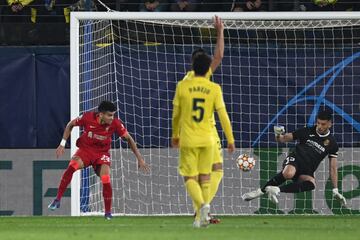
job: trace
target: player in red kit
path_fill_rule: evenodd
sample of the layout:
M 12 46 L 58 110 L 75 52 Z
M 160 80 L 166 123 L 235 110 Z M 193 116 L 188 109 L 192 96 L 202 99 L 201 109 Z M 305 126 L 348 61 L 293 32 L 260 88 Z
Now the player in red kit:
M 64 131 L 63 138 L 56 150 L 56 156 L 58 157 L 64 154 L 66 141 L 69 137 L 74 126 L 78 126 L 83 128 L 83 132 L 76 144 L 78 149 L 71 159 L 67 168 L 63 174 L 59 186 L 57 196 L 48 206 L 49 210 L 54 210 L 60 207 L 60 201 L 68 185 L 71 181 L 74 172 L 87 167 L 91 165 L 96 173 L 101 179 L 103 186 L 103 194 L 105 209 L 105 218 L 109 220 L 112 218 L 111 212 L 112 192 L 110 177 L 110 148 L 112 136 L 115 132 L 129 143 L 131 149 L 136 156 L 139 169 L 145 172 L 149 172 L 149 167 L 145 162 L 137 147 L 135 142 L 121 121 L 115 117 L 116 107 L 112 102 L 106 101 L 102 101 L 98 107 L 98 112 L 86 112 L 81 116 L 69 122 Z

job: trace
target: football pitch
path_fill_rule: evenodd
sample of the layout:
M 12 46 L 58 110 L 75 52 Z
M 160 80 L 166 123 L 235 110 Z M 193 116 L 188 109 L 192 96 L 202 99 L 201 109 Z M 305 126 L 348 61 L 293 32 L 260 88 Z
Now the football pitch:
M 78 240 L 87 239 L 130 239 L 163 240 L 176 239 L 180 240 L 201 239 L 244 239 L 248 240 L 255 239 L 263 240 L 296 239 L 327 239 L 342 240 L 359 239 L 360 233 L 360 216 L 290 216 L 238 216 L 234 217 L 228 216 L 221 217 L 221 223 L 216 225 L 212 225 L 207 228 L 196 229 L 192 228 L 192 217 L 114 217 L 112 221 L 107 221 L 101 217 L 0 217 L 0 239 L 7 240 L 15 239 L 28 240 L 56 239 L 67 240 L 74 239 Z

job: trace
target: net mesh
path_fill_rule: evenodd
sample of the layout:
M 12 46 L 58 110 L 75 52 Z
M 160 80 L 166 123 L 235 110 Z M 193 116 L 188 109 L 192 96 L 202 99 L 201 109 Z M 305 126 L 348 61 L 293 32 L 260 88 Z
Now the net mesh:
M 360 168 L 359 142 L 360 138 L 360 101 L 359 64 L 360 20 L 245 21 L 233 19 L 225 21 L 225 56 L 219 69 L 214 73 L 213 80 L 221 85 L 236 139 L 237 151 L 233 156 L 224 155 L 224 177 L 217 194 L 211 205 L 211 213 L 216 214 L 288 213 L 356 214 L 360 206 L 359 190 Z M 172 102 L 176 84 L 190 68 L 192 50 L 201 47 L 212 55 L 217 40 L 211 20 L 161 20 L 156 21 L 112 20 L 80 20 L 80 62 L 80 114 L 86 111 L 95 111 L 98 104 L 103 100 L 110 100 L 116 103 L 119 116 L 137 143 L 145 159 L 151 165 L 151 173 L 147 175 L 138 171 L 135 157 L 125 143 L 114 136 L 111 150 L 113 198 L 112 211 L 116 214 L 143 214 L 148 215 L 193 214 L 191 199 L 186 194 L 183 182 L 177 171 L 178 151 L 170 148 Z M 327 158 L 320 165 L 315 175 L 317 183 L 316 190 L 310 193 L 282 194 L 277 208 L 265 197 L 246 203 L 240 198 L 243 193 L 256 189 L 279 171 L 287 153 L 295 144 L 276 144 L 272 131 L 273 126 L 278 124 L 286 126 L 288 133 L 302 126 L 314 124 L 315 111 L 325 108 L 334 111 L 334 125 L 332 130 L 340 146 L 339 163 L 339 187 L 348 199 L 348 208 L 341 208 L 331 195 L 331 183 L 328 172 L 329 166 Z M 82 212 L 98 213 L 103 211 L 101 182 L 90 168 L 82 172 L 81 203 Z M 257 164 L 251 172 L 242 172 L 237 169 L 235 158 L 242 153 L 248 153 L 256 158 Z M 225 138 L 218 123 L 219 132 L 225 146 Z

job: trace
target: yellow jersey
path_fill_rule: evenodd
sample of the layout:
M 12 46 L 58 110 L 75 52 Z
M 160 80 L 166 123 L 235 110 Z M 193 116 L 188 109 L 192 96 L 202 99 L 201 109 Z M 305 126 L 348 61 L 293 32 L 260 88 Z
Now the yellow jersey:
M 215 115 L 213 115 L 212 120 L 213 129 L 212 130 L 214 135 L 216 139 L 220 139 L 216 127 Z M 192 70 L 190 71 L 188 71 L 184 78 L 183 79 L 183 80 L 192 79 L 195 75 L 194 71 Z M 207 73 L 206 72 L 205 78 L 209 80 L 210 81 L 211 81 L 212 73 L 212 71 L 210 67 Z
M 220 85 L 210 81 L 206 76 L 202 77 L 188 76 L 183 79 L 185 80 L 179 82 L 176 88 L 175 96 L 173 101 L 173 105 L 179 107 L 180 111 L 180 131 L 179 135 L 180 139 L 180 147 L 203 147 L 215 144 L 214 129 L 214 111 L 225 107 L 222 93 Z

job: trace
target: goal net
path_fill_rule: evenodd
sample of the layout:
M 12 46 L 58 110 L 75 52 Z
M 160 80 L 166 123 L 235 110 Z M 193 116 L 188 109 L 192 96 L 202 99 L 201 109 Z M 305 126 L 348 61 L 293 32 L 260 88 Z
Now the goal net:
M 219 13 L 225 24 L 225 53 L 221 66 L 213 75 L 213 80 L 222 86 L 224 98 L 232 124 L 238 150 L 232 155 L 224 154 L 224 177 L 211 207 L 212 214 L 302 214 L 306 213 L 335 214 L 358 214 L 360 206 L 360 80 L 360 13 L 317 13 L 297 13 L 297 18 L 291 13 Z M 72 13 L 71 63 L 72 73 L 72 118 L 87 111 L 95 111 L 98 104 L 103 100 L 110 100 L 117 104 L 118 114 L 135 140 L 145 160 L 151 167 L 151 174 L 143 174 L 138 171 L 135 157 L 127 144 L 116 137 L 113 138 L 111 153 L 111 175 L 113 190 L 113 213 L 131 215 L 176 215 L 193 214 L 192 202 L 186 193 L 182 178 L 177 172 L 178 150 L 170 148 L 172 104 L 176 84 L 190 70 L 191 54 L 194 49 L 201 47 L 212 55 L 216 41 L 216 33 L 212 27 L 211 13 L 160 13 L 156 14 L 138 13 L 91 13 Z M 317 111 L 325 108 L 331 110 L 334 114 L 332 131 L 340 146 L 338 162 L 339 189 L 348 200 L 348 206 L 342 208 L 331 196 L 332 185 L 329 176 L 329 160 L 325 159 L 316 172 L 316 189 L 310 193 L 280 194 L 278 207 L 274 205 L 265 197 L 245 203 L 240 197 L 244 193 L 256 189 L 280 170 L 283 161 L 294 144 L 277 144 L 274 140 L 273 125 L 284 125 L 288 133 L 306 125 L 314 125 Z M 91 168 L 81 172 L 81 180 L 72 185 L 72 203 L 76 208 L 71 214 L 103 213 L 102 185 Z M 256 158 L 256 167 L 248 172 L 240 172 L 235 163 L 235 158 L 242 153 L 248 153 Z M 217 124 L 222 143 L 226 147 L 226 142 L 220 126 Z

